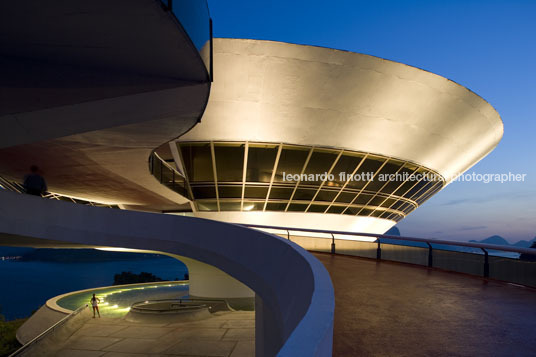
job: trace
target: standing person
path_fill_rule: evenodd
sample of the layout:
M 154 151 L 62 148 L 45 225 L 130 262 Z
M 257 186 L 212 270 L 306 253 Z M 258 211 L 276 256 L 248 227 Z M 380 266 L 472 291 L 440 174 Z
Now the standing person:
M 35 195 L 38 196 L 42 196 L 47 191 L 47 187 L 46 183 L 44 179 L 39 172 L 39 168 L 33 164 L 30 169 L 31 173 L 25 176 L 23 186 L 27 194 Z
M 90 301 L 92 306 L 93 312 L 93 318 L 95 318 L 95 311 L 96 311 L 100 319 L 100 316 L 101 318 L 99 310 L 98 305 L 100 302 L 100 301 L 93 293 L 93 295 Z

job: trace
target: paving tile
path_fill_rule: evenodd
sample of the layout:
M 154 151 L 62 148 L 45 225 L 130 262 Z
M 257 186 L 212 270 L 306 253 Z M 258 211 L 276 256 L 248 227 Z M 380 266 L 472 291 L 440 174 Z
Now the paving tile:
M 211 341 L 191 339 L 182 341 L 176 344 L 164 352 L 165 355 L 171 354 L 181 356 L 207 356 L 214 357 L 218 356 L 223 357 L 228 357 L 236 345 L 236 341 Z
M 172 334 L 178 338 L 176 339 L 196 339 L 215 340 L 220 340 L 227 330 L 218 328 L 181 328 Z
M 147 356 L 152 357 L 200 357 L 198 356 L 190 355 L 180 354 L 150 354 Z
M 223 337 L 223 340 L 254 340 L 255 336 L 255 330 L 250 328 L 231 328 L 233 329 L 228 329 L 226 333 Z
M 105 337 L 85 336 L 76 336 L 78 337 L 73 337 L 68 340 L 65 348 L 71 349 L 90 350 L 101 350 L 108 346 L 121 340 L 120 338 Z
M 106 352 L 100 351 L 79 350 L 73 349 L 62 349 L 55 354 L 55 357 L 74 357 L 72 356 L 81 357 L 98 357 L 102 356 Z
M 255 345 L 254 341 L 239 341 L 234 349 L 231 354 L 230 357 L 250 357 L 255 356 Z
M 103 324 L 105 325 L 97 324 L 87 324 L 78 329 L 73 336 L 108 336 L 123 329 L 128 327 L 124 325 L 112 324 Z
M 165 350 L 177 343 L 179 339 L 170 335 L 166 338 L 154 339 L 132 338 L 126 338 L 112 345 L 105 348 L 106 351 L 120 352 L 125 353 L 138 353 L 155 354 L 160 353 Z
M 216 318 L 229 319 L 239 319 L 248 320 L 246 319 L 254 320 L 255 318 L 255 312 L 243 311 L 235 311 L 237 312 L 216 313 L 214 314 Z
M 135 338 L 155 339 L 163 336 L 174 330 L 171 328 L 165 327 L 143 326 L 137 326 L 129 326 L 116 332 L 111 335 L 112 337 Z
M 109 352 L 105 354 L 104 353 L 103 357 L 149 357 L 152 355 L 147 354 L 131 353 L 113 352 Z
M 226 322 L 224 321 L 226 320 L 209 318 L 204 320 L 187 322 L 178 322 L 169 324 L 168 327 L 199 327 L 216 328 L 220 328 Z
M 247 320 L 228 320 L 220 327 L 225 328 L 247 328 L 254 329 L 255 327 L 255 320 L 245 319 Z
M 158 343 L 157 339 L 131 338 L 125 338 L 114 344 L 107 346 L 104 350 L 112 352 L 131 353 L 159 353 L 163 349 L 158 349 Z M 172 344 L 171 342 L 167 347 L 165 348 L 169 348 Z
M 104 325 L 108 324 L 109 325 L 116 325 L 120 324 L 121 325 L 129 324 L 131 323 L 125 321 L 125 320 L 118 318 L 114 318 L 104 317 L 102 318 L 94 318 L 96 319 L 90 318 L 86 323 L 86 325 L 91 324 Z

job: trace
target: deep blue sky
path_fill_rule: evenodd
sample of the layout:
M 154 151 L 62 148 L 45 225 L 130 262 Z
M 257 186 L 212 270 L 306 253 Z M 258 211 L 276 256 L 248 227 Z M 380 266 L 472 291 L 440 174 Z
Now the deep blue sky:
M 494 1 L 490 0 L 434 1 L 282 1 L 230 0 L 226 1 L 209 1 L 215 37 L 263 39 L 322 46 L 369 54 L 419 67 L 453 80 L 476 92 L 495 107 L 503 119 L 505 131 L 502 141 L 494 151 L 468 172 L 482 173 L 527 173 L 527 180 L 523 183 L 452 183 L 397 225 L 403 234 L 458 240 L 481 239 L 496 233 L 511 241 L 533 238 L 536 234 L 536 177 L 534 139 L 536 135 L 536 124 L 534 116 L 536 112 L 536 1 Z

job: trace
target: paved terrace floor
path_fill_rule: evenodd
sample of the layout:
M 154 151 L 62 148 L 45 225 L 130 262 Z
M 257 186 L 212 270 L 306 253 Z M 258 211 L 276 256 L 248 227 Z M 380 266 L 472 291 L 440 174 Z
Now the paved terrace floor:
M 531 356 L 536 356 L 536 290 L 509 285 L 460 274 L 444 272 L 425 268 L 338 255 L 315 253 L 316 257 L 324 264 L 330 273 L 334 285 L 336 301 L 333 356 Z
M 254 356 L 254 312 L 218 312 L 208 319 L 192 322 L 169 323 L 163 324 L 145 324 L 129 322 L 119 318 L 99 318 L 91 319 L 68 339 L 54 356 L 59 357 L 142 357 L 149 356 L 153 357 L 162 356 L 170 357 L 175 356 L 214 356 L 247 357 Z

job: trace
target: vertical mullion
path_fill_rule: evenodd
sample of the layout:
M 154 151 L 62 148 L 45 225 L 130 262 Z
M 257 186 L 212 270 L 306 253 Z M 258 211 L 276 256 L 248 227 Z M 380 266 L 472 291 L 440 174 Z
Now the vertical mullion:
M 313 202 L 316 198 L 321 189 L 325 183 L 327 179 L 327 176 L 325 181 L 324 179 L 323 181 L 320 185 L 308 206 L 307 207 L 305 211 L 305 212 L 309 212 L 308 211 Z M 332 172 L 338 162 L 344 151 L 344 149 L 342 149 L 337 156 L 334 161 L 329 170 L 328 175 Z
M 217 209 L 219 213 L 220 211 L 220 204 L 218 188 L 217 172 L 216 165 L 215 151 L 214 146 L 214 142 L 210 140 L 210 147 L 211 151 L 212 163 L 213 172 L 215 188 L 217 204 Z
M 249 146 L 249 142 L 247 141 L 245 142 L 244 153 L 243 173 L 242 180 L 242 184 L 241 203 L 241 209 L 239 210 L 243 211 L 244 199 L 245 192 L 245 188 L 247 169 L 248 154 Z
M 184 159 L 182 155 L 182 150 L 180 150 L 180 146 L 177 151 L 184 174 L 185 183 L 186 187 L 191 199 L 190 204 L 191 207 L 193 212 L 197 212 L 197 207 L 195 202 L 195 198 L 191 187 L 188 174 L 189 174 L 186 170 L 184 164 Z
M 297 181 L 293 191 L 285 208 L 285 212 L 287 212 L 291 202 L 294 196 L 298 186 L 301 181 L 301 174 L 302 176 L 309 162 L 315 147 L 313 146 L 312 146 L 309 151 L 308 155 L 300 173 L 300 177 L 298 181 Z
M 383 168 L 389 160 L 390 159 L 386 159 L 383 163 L 376 171 L 371 180 L 371 181 L 368 181 L 365 185 L 358 193 L 345 209 L 343 211 L 341 214 L 344 214 L 349 207 L 353 204 L 359 195 L 363 193 L 363 192 L 369 184 L 369 183 L 374 180 L 374 179 L 377 175 Z
M 275 175 L 278 165 L 283 145 L 281 142 L 279 145 L 277 154 L 275 160 L 272 173 L 270 182 L 268 190 L 263 208 L 263 212 L 264 212 L 266 208 L 273 183 Z
M 406 181 L 401 181 L 403 182 L 393 190 L 392 193 L 388 194 L 388 197 L 387 197 L 380 203 L 378 207 L 379 207 L 385 202 L 389 199 L 393 197 L 400 197 L 392 194 L 397 191 Z M 410 175 L 414 174 L 420 167 L 420 166 L 416 168 Z M 406 166 L 407 162 L 405 162 L 403 166 L 399 169 L 399 171 Z M 392 206 L 394 203 L 385 209 L 389 210 Z M 376 207 L 371 214 L 375 212 L 377 209 Z M 383 187 L 379 190 L 383 189 Z
M 335 203 L 336 200 L 340 195 L 341 194 L 357 171 L 362 165 L 365 161 L 369 154 L 367 153 L 361 160 L 353 171 L 351 175 L 346 181 L 339 191 L 330 204 L 323 213 L 327 213 L 327 212 L 331 206 Z
M 390 181 L 386 181 L 366 203 L 365 206 L 368 206 L 370 202 L 372 202 L 376 196 L 377 197 L 380 193 L 380 192 L 389 182 Z M 401 169 L 405 166 L 406 163 L 404 162 L 402 166 L 395 172 L 395 175 L 399 173 Z M 361 212 L 365 207 L 363 207 L 358 211 L 357 215 L 359 215 Z M 376 211 L 376 208 L 372 210 L 372 212 L 367 216 L 369 216 Z M 386 161 L 388 162 L 392 159 L 390 158 Z M 383 203 L 385 201 L 384 199 Z

